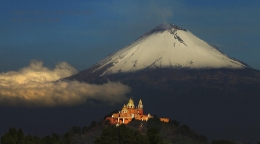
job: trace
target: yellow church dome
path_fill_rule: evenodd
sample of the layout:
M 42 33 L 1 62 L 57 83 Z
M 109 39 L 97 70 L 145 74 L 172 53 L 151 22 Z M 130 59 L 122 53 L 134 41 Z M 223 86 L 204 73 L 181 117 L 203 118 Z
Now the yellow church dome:
M 121 111 L 123 112 L 121 113 L 127 113 L 128 110 L 125 104 L 124 105 Z
M 122 109 L 122 110 L 127 109 L 126 105 L 124 104 L 123 108 Z
M 125 106 L 124 108 L 123 106 L 122 111 L 127 111 L 128 110 Z
M 127 103 L 127 108 L 134 108 L 134 102 L 130 97 L 128 104 Z
M 130 103 L 134 103 L 134 102 L 130 97 L 129 102 Z

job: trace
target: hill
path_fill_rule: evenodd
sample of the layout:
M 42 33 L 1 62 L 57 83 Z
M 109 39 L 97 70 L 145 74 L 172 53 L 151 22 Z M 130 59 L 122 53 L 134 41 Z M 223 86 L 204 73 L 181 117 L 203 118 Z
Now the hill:
M 132 120 L 128 125 L 123 124 L 118 127 L 109 124 L 105 122 L 92 128 L 79 134 L 74 136 L 74 142 L 78 144 L 95 143 L 112 143 L 116 142 L 123 143 L 157 143 L 161 142 L 166 143 L 188 143 L 201 144 L 209 142 L 206 137 L 198 134 L 193 131 L 186 125 L 179 126 L 179 123 L 176 121 L 172 121 L 168 123 L 161 122 L 159 119 L 155 118 L 154 119 L 150 119 L 146 122 L 147 121 Z

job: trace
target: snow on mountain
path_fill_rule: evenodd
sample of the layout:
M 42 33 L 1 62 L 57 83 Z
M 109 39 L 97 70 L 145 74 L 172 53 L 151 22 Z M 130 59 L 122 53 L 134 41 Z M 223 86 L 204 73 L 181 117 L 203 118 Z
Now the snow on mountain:
M 187 30 L 172 24 L 163 24 L 158 26 L 149 32 L 145 34 L 128 46 L 107 57 L 93 66 L 94 70 L 92 72 L 98 71 L 103 68 L 106 68 L 102 75 L 114 73 L 125 72 L 131 72 L 143 69 L 150 68 L 164 68 L 166 67 L 179 69 L 180 68 L 189 68 L 193 69 L 206 68 L 237 68 L 239 69 L 247 67 L 247 66 L 238 61 L 230 58 L 226 55 L 207 43 L 197 37 Z

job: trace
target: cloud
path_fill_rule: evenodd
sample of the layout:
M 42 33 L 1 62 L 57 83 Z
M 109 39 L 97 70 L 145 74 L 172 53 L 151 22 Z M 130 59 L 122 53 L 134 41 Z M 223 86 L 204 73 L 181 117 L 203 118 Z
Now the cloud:
M 125 94 L 131 91 L 129 87 L 118 82 L 109 82 L 102 85 L 90 84 L 82 82 L 74 81 L 59 81 L 59 79 L 67 77 L 77 73 L 77 70 L 65 62 L 58 63 L 54 69 L 49 69 L 43 66 L 43 63 L 40 61 L 32 60 L 30 65 L 17 71 L 11 71 L 3 73 L 0 73 L 0 105 L 13 106 L 40 107 L 70 106 L 81 104 L 85 103 L 88 99 L 93 99 L 97 100 L 111 104 L 115 103 L 119 103 L 127 99 L 126 98 Z

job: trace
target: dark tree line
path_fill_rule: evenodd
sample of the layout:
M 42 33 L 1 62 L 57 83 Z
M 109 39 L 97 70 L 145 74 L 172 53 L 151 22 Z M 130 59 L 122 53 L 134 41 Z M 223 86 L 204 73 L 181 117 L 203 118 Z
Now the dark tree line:
M 43 136 L 45 137 L 40 137 L 36 135 L 29 135 L 31 134 L 25 135 L 22 129 L 21 128 L 17 129 L 13 127 L 8 130 L 0 139 L 0 144 L 73 144 L 74 142 L 74 136 L 84 134 L 85 132 L 90 130 L 98 125 L 101 125 L 101 122 L 92 121 L 90 125 L 88 126 L 81 127 L 75 126 L 71 127 L 65 134 L 61 135 L 55 134 L 57 133 L 52 133 L 51 135 Z
M 69 133 L 68 132 L 61 136 L 55 133 L 52 133 L 52 135 L 48 135 L 41 138 L 41 137 L 34 135 L 29 135 L 31 134 L 25 135 L 22 129 L 20 127 L 17 131 L 17 129 L 13 127 L 9 129 L 9 131 L 4 134 L 1 138 L 1 144 L 71 144 L 72 142 L 72 135 Z

